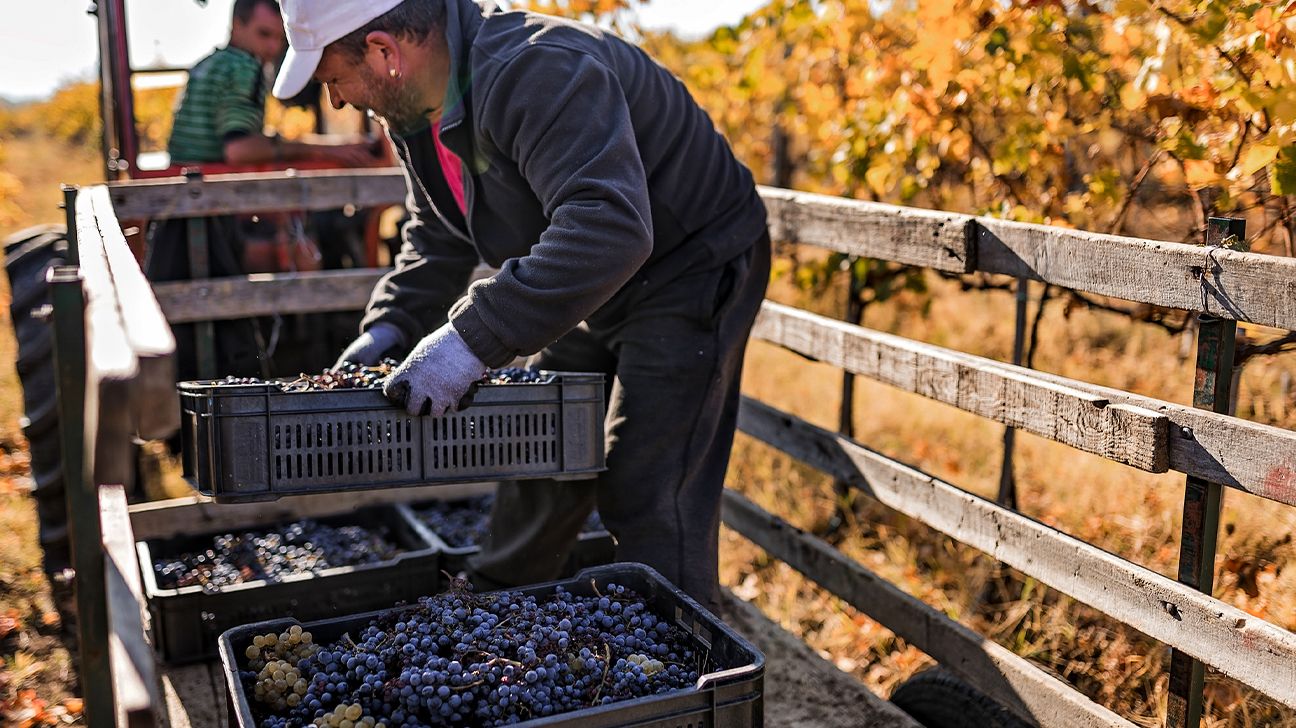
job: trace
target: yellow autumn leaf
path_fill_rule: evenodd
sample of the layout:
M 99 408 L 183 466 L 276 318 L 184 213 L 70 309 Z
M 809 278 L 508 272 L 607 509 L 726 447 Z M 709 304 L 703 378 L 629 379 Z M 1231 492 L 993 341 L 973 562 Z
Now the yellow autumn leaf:
M 1277 144 L 1253 144 L 1246 151 L 1239 162 L 1237 169 L 1242 178 L 1249 177 L 1272 162 L 1277 156 L 1279 149 Z
M 1213 163 L 1207 160 L 1187 160 L 1183 161 L 1186 182 L 1192 189 L 1198 189 L 1214 185 L 1220 178 Z
M 879 196 L 884 195 L 887 191 L 887 187 L 891 169 L 890 165 L 885 162 L 879 162 L 871 165 L 865 174 L 865 181 L 873 192 Z

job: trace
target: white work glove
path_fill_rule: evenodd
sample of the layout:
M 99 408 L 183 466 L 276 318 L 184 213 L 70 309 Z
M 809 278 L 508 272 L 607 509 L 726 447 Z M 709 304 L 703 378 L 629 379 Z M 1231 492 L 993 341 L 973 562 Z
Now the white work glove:
M 405 340 L 404 333 L 396 325 L 378 321 L 361 334 L 344 350 L 332 368 L 339 369 L 346 361 L 367 366 L 374 366 L 382 359 L 384 354 L 402 345 Z
M 405 360 L 387 377 L 383 389 L 385 395 L 394 402 L 402 405 L 410 415 L 438 415 L 458 411 L 460 403 L 472 386 L 488 373 L 488 369 L 469 348 L 451 324 L 447 323 L 420 341 Z

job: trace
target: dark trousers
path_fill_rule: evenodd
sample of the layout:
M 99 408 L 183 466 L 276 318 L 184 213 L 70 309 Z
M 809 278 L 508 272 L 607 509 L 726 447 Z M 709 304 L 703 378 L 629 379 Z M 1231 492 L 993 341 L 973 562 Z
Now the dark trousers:
M 188 219 L 168 219 L 154 222 L 148 230 L 148 251 L 145 263 L 146 277 L 153 282 L 190 280 Z M 258 376 L 263 374 L 253 321 L 249 319 L 216 321 L 213 326 L 217 376 Z M 207 234 L 210 277 L 238 276 L 245 274 L 241 260 L 243 247 L 234 216 L 216 216 L 203 219 Z M 198 379 L 195 324 L 180 324 L 172 327 L 176 340 L 176 365 L 178 381 Z
M 596 479 L 583 481 L 533 480 L 501 483 L 491 517 L 491 530 L 481 553 L 468 564 L 480 587 L 511 586 L 555 579 L 566 561 L 583 523 L 594 505 L 617 542 L 617 561 L 645 562 L 710 609 L 718 607 L 718 539 L 720 500 L 736 424 L 742 364 L 751 326 L 765 294 L 770 268 L 770 239 L 765 235 L 749 251 L 718 267 L 682 276 L 656 286 L 646 279 L 631 284 L 645 287 L 643 296 L 627 295 L 532 358 L 528 365 L 551 370 L 603 372 L 608 378 L 606 429 L 607 470 Z

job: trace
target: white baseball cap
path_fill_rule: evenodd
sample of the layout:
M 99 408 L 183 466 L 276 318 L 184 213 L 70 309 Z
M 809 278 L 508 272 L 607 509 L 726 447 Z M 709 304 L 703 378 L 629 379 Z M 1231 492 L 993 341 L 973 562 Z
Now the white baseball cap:
M 290 98 L 303 90 L 317 69 L 325 47 L 399 5 L 403 0 L 280 0 L 289 48 L 273 87 L 273 95 L 279 98 Z

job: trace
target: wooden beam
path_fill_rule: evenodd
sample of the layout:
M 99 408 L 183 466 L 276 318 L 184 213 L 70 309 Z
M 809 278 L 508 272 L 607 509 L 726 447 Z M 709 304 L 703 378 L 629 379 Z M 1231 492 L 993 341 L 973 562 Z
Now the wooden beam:
M 375 285 L 387 269 L 354 269 L 308 273 L 259 274 L 242 277 L 215 278 L 203 280 L 170 282 L 154 284 L 153 290 L 168 321 L 173 324 L 199 321 L 244 318 L 274 314 L 317 313 L 335 311 L 354 311 L 364 309 Z
M 127 342 L 139 362 L 139 371 L 131 385 L 129 405 L 134 431 L 147 440 L 169 437 L 179 426 L 179 404 L 175 386 L 175 339 L 148 282 L 129 247 L 114 213 L 107 188 L 100 185 L 86 189 L 85 193 L 92 206 L 125 330 Z
M 989 640 L 918 599 L 844 555 L 825 542 L 811 536 L 767 512 L 735 491 L 724 491 L 723 516 L 725 524 L 875 620 L 1022 717 L 1042 725 L 1075 728 L 1121 727 L 1133 728 L 1133 724 L 1093 702 L 1069 686 L 1009 650 Z
M 109 647 L 118 726 L 155 726 L 163 710 L 154 660 L 146 640 L 148 613 L 144 597 L 124 489 L 119 484 L 99 487 L 99 506 L 103 540 L 110 629 L 111 633 Z
M 877 258 L 954 273 L 970 272 L 975 269 L 975 248 L 970 232 L 974 218 L 966 215 L 904 207 L 769 187 L 759 187 L 759 192 L 767 207 L 771 237 L 775 240 L 808 244 L 855 256 Z
M 113 205 L 119 218 L 132 220 L 262 213 L 295 210 L 320 210 L 353 207 L 362 208 L 404 204 L 407 189 L 404 176 L 395 168 L 378 169 L 298 171 L 246 174 L 211 175 L 199 180 L 180 178 L 158 179 L 111 183 L 109 187 Z
M 94 451 L 92 479 L 94 483 L 128 483 L 132 481 L 134 465 L 131 456 L 130 442 L 133 431 L 129 393 L 140 372 L 139 360 L 130 344 L 125 321 L 121 311 L 104 238 L 95 209 L 93 187 L 78 190 L 75 209 L 81 279 L 85 298 L 85 320 L 87 383 L 97 391 L 94 401 L 98 411 L 95 428 L 87 431 L 91 437 L 86 443 Z
M 876 500 L 972 547 L 1160 641 L 1172 645 L 1288 706 L 1296 707 L 1296 634 L 991 502 L 985 500 L 837 435 L 745 397 L 739 415 L 739 427 L 745 432 L 853 486 Z
M 316 518 L 351 512 L 360 507 L 393 503 L 409 503 L 439 499 L 459 499 L 487 493 L 495 488 L 495 482 L 470 483 L 405 487 L 353 492 L 296 496 L 288 496 L 272 502 L 217 505 L 209 498 L 198 495 L 132 505 L 129 510 L 131 523 L 137 540 L 160 539 L 230 529 L 245 529 L 256 524 L 267 524 L 303 518 Z
M 1068 445 L 1151 472 L 1166 472 L 1168 459 L 1168 420 L 1164 414 L 1144 408 L 1116 403 L 1073 386 L 1041 380 L 1029 370 L 841 322 L 801 310 L 766 301 L 753 328 L 753 336 L 832 365 Z
M 1296 259 L 1230 250 L 1101 234 L 1063 228 L 978 217 L 976 239 L 977 270 L 1029 278 L 1068 288 L 1166 307 L 1205 312 L 1226 318 L 1296 331 Z
M 78 193 L 76 205 L 76 222 L 81 274 L 86 300 L 87 361 L 90 380 L 96 382 L 103 380 L 130 381 L 138 372 L 138 362 L 130 346 L 121 314 L 103 241 L 93 206 L 93 198 L 90 188 L 82 188 Z
M 315 313 L 331 311 L 352 311 L 364 309 L 376 284 L 390 269 L 353 269 L 290 274 L 258 274 L 242 277 L 215 278 L 197 281 L 180 281 L 154 284 L 154 291 L 168 320 L 173 324 L 210 320 L 241 318 L 279 314 Z M 498 270 L 482 264 L 475 268 L 470 277 L 470 282 L 489 277 Z

